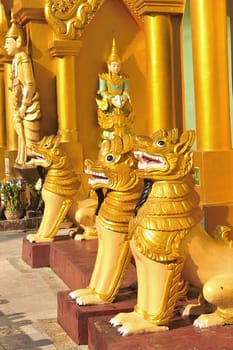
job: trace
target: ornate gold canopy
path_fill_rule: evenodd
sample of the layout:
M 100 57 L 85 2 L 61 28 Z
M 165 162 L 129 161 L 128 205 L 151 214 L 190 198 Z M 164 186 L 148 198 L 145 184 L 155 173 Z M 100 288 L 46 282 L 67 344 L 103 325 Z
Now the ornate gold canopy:
M 47 0 L 45 2 L 45 16 L 47 21 L 54 31 L 56 38 L 62 40 L 68 39 L 71 40 L 77 39 L 81 37 L 83 30 L 89 23 L 95 15 L 97 11 L 102 5 L 105 1 L 103 0 Z M 129 0 L 124 0 L 123 3 L 127 6 L 134 16 L 138 16 L 137 15 L 133 1 Z

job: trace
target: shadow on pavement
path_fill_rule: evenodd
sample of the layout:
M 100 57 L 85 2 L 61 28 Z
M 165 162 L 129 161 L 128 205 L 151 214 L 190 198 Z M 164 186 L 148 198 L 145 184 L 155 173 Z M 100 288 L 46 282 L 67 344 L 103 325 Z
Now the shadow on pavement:
M 0 311 L 0 349 L 9 350 L 40 350 L 43 346 L 47 346 L 53 344 L 50 340 L 46 339 L 34 340 L 30 338 L 27 334 L 22 331 L 21 327 L 24 327 L 33 323 L 29 320 L 23 318 L 25 317 L 24 313 L 13 313 L 7 315 Z M 5 299 L 0 299 L 0 308 L 2 304 L 6 304 L 9 302 Z

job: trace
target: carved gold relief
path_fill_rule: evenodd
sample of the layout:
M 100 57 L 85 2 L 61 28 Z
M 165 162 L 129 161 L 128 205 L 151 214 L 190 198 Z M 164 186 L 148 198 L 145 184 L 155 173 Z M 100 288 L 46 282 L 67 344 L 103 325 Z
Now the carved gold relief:
M 67 39 L 72 40 L 80 38 L 83 29 L 90 21 L 93 17 L 96 11 L 102 4 L 104 0 L 62 0 L 64 1 L 56 0 L 48 0 L 45 4 L 45 16 L 47 21 L 53 29 L 57 38 L 60 39 Z
M 67 39 L 72 40 L 80 38 L 81 35 L 84 28 L 91 20 L 95 15 L 96 12 L 101 6 L 104 2 L 104 0 L 65 0 L 61 1 L 57 0 L 45 0 L 45 16 L 47 21 L 53 29 L 55 33 L 57 39 Z M 134 1 L 128 0 L 124 0 L 125 4 L 132 14 L 139 24 L 141 19 L 136 9 Z

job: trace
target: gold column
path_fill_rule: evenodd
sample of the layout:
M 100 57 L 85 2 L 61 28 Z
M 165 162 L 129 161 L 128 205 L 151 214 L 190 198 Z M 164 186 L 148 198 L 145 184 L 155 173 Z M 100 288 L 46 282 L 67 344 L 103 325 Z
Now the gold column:
M 213 232 L 216 226 L 220 224 L 229 226 L 233 226 L 233 186 L 232 182 L 233 174 L 233 153 L 231 146 L 230 114 L 229 99 L 228 53 L 227 44 L 227 19 L 226 0 L 190 0 L 190 9 L 192 32 L 193 58 L 195 93 L 196 118 L 197 136 L 197 150 L 194 154 L 194 161 L 198 182 L 196 188 L 200 195 L 205 215 L 205 225 L 208 232 Z
M 57 99 L 58 121 L 58 133 L 61 137 L 61 142 L 78 142 L 78 128 L 77 121 L 78 123 L 77 112 L 77 102 L 76 73 L 77 57 L 79 54 L 81 47 L 81 42 L 77 40 L 55 40 L 49 43 L 49 49 L 51 56 L 56 57 L 57 63 Z
M 143 17 L 145 28 L 147 63 L 147 98 L 149 118 L 149 134 L 153 133 L 156 129 L 165 128 L 170 129 L 176 126 L 175 94 L 174 73 L 174 31 L 172 19 L 172 15 L 183 14 L 184 10 L 185 0 L 171 0 L 163 1 L 159 0 L 151 1 L 136 0 L 134 5 L 139 15 Z M 182 96 L 181 91 L 179 96 Z
M 197 150 L 194 158 L 197 175 L 199 172 L 199 182 L 197 189 L 200 193 L 202 203 L 208 205 L 216 205 L 222 203 L 233 202 L 233 185 L 231 185 L 233 174 L 233 152 L 231 148 L 231 143 L 229 95 L 228 61 L 227 38 L 227 23 L 226 0 L 219 1 L 215 0 L 190 0 L 190 9 L 192 32 L 194 81 L 196 113 L 197 137 Z
M 77 40 L 54 40 L 49 43 L 49 50 L 51 55 L 57 59 L 57 98 L 58 120 L 58 133 L 61 137 L 62 146 L 69 154 L 69 155 L 73 161 L 74 166 L 78 172 L 83 172 L 83 151 L 82 146 L 78 141 L 78 129 L 77 106 L 77 88 L 76 82 L 77 76 L 76 71 L 77 57 L 81 48 L 81 42 Z
M 192 32 L 193 58 L 195 91 L 196 113 L 197 139 L 197 148 L 201 150 L 224 150 L 231 148 L 230 124 L 229 97 L 228 78 L 228 61 L 227 38 L 227 31 L 226 0 L 190 0 L 190 8 Z
M 148 108 L 150 125 L 149 128 L 150 135 L 156 130 L 162 128 L 166 128 L 170 129 L 174 127 L 175 111 L 174 112 L 173 90 L 174 86 L 172 70 L 173 72 L 172 52 L 173 46 L 171 20 L 169 15 L 157 14 L 159 15 L 148 15 L 144 16 L 146 38 L 147 56 L 147 82 L 148 86 L 147 90 L 148 96 Z
M 58 132 L 61 137 L 61 142 L 74 142 L 78 141 L 77 111 L 77 100 L 76 77 L 76 69 L 77 57 L 69 55 L 69 56 L 57 57 L 57 98 L 58 120 Z

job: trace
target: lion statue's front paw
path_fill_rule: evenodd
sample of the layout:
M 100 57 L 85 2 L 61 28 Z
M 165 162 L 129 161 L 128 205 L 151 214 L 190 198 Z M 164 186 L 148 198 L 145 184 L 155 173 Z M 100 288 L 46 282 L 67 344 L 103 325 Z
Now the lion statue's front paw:
M 76 290 L 70 292 L 69 295 L 72 298 L 70 299 L 76 300 L 77 298 L 87 294 L 92 294 L 93 290 L 91 288 L 87 287 L 87 288 L 80 289 L 76 289 Z
M 168 327 L 164 326 L 159 326 L 154 324 L 147 320 L 141 315 L 134 311 L 130 313 L 120 313 L 110 320 L 110 324 L 115 327 L 118 327 L 118 332 L 123 336 L 131 334 L 143 333 L 148 332 L 152 332 L 163 331 L 168 330 Z
M 79 306 L 88 305 L 98 305 L 107 303 L 106 301 L 100 298 L 101 297 L 96 294 L 93 293 L 87 294 L 77 297 L 79 298 L 76 298 L 76 302 Z
M 28 234 L 26 237 L 27 240 L 31 243 L 40 243 L 53 242 L 54 240 L 54 238 L 48 237 L 42 237 L 36 234 Z
M 222 325 L 226 324 L 227 322 L 221 317 L 216 313 L 212 313 L 210 314 L 205 314 L 201 315 L 194 321 L 193 325 L 198 328 L 205 328 L 213 326 Z

